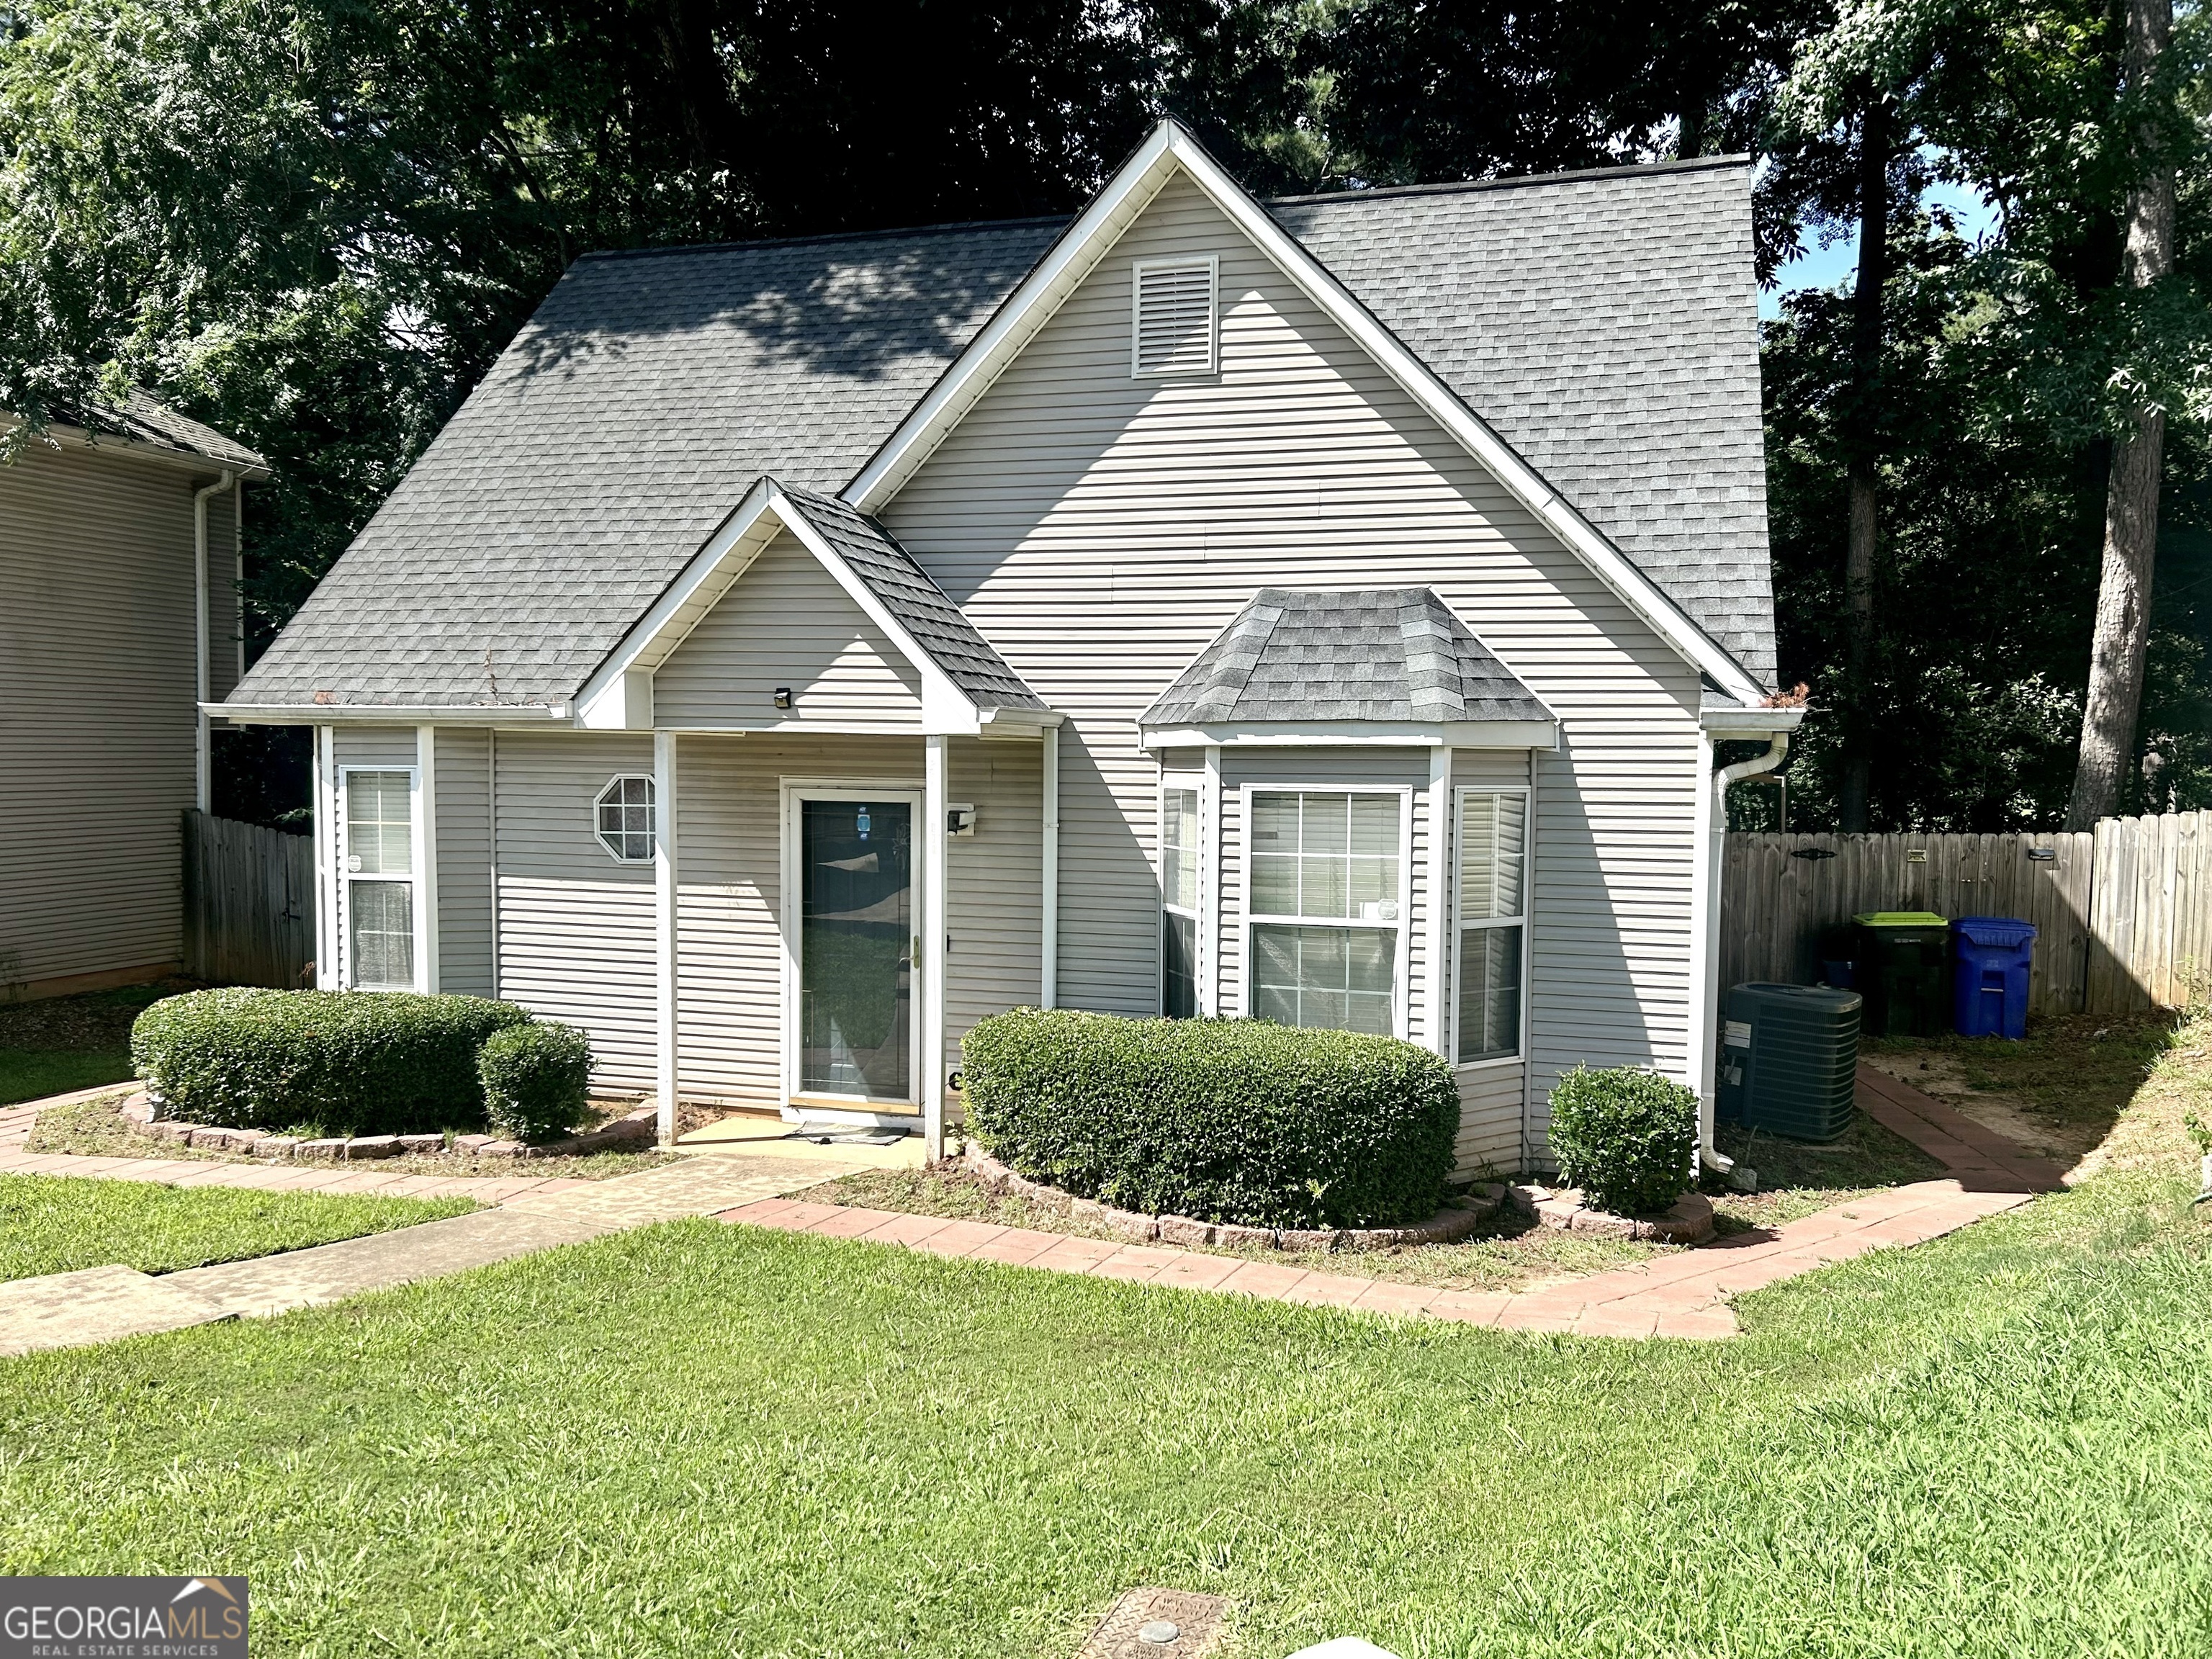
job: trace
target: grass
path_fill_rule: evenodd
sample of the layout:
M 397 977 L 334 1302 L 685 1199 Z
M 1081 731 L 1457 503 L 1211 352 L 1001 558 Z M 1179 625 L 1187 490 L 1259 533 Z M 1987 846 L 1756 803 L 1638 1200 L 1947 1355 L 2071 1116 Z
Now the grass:
M 1715 1145 L 1725 1154 L 1755 1170 L 1759 1189 L 1750 1194 L 1731 1190 L 1724 1182 L 1709 1181 L 1705 1188 L 1714 1204 L 1717 1227 L 1723 1233 L 1780 1224 L 1886 1188 L 1943 1177 L 1947 1169 L 1940 1161 L 1860 1111 L 1855 1111 L 1850 1127 L 1834 1141 L 1814 1145 L 1724 1123 L 1716 1127 Z
M 129 1031 L 138 1012 L 156 1000 L 193 987 L 191 981 L 172 981 L 152 986 L 135 987 L 27 1003 L 0 1005 L 0 1106 L 129 1079 L 132 1074 L 128 1054 Z
M 186 1147 L 142 1136 L 119 1118 L 118 1109 L 125 1093 L 50 1108 L 37 1115 L 26 1145 L 36 1152 L 245 1164 L 264 1162 L 245 1154 Z M 574 1157 L 555 1156 L 526 1160 L 474 1158 L 454 1154 L 381 1159 L 374 1165 L 379 1172 L 493 1178 L 523 1176 L 603 1179 L 664 1166 L 672 1155 L 653 1152 L 639 1153 L 607 1152 Z
M 1514 1335 L 1139 1287 L 696 1221 L 652 1228 L 306 1313 L 0 1363 L 0 1574 L 225 1571 L 250 1574 L 262 1655 L 793 1656 L 1064 1659 L 1116 1592 L 1145 1583 L 1219 1592 L 1235 1605 L 1230 1659 L 1274 1659 L 1304 1644 L 1352 1632 L 1412 1658 L 1605 1659 L 2011 1659 L 2096 1653 L 2178 1659 L 2212 1646 L 2212 1218 L 2188 1207 L 2196 1164 L 2179 1118 L 2212 1093 L 2203 1043 L 2162 1054 L 2083 1185 L 1936 1242 L 1822 1270 L 1741 1301 L 1746 1335 L 1717 1346 Z
M 118 1263 L 153 1274 L 296 1249 L 468 1212 L 476 1207 L 471 1200 L 261 1192 L 213 1188 L 179 1188 L 148 1182 L 0 1174 L 0 1281 Z

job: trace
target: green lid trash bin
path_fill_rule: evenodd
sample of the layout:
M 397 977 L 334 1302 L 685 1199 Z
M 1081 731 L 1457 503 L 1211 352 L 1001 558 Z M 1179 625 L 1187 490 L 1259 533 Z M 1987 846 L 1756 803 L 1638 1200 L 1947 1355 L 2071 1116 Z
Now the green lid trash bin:
M 1951 1030 L 1949 923 L 1942 917 L 1929 912 L 1886 911 L 1858 914 L 1852 920 L 1861 933 L 1855 981 L 1863 998 L 1862 1031 L 1870 1036 L 1940 1036 Z

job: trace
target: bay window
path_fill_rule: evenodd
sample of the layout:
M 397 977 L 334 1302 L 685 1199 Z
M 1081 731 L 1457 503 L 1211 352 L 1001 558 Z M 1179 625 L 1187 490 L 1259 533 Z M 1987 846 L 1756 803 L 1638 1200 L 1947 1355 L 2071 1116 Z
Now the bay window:
M 1160 877 L 1162 897 L 1162 1012 L 1170 1018 L 1189 1018 L 1198 1014 L 1197 955 L 1200 895 L 1200 797 L 1198 790 L 1170 787 L 1162 790 Z
M 415 860 L 413 814 L 414 771 L 394 769 L 349 769 L 343 772 L 341 860 L 346 929 L 346 983 L 355 988 L 412 989 L 415 985 Z
M 1255 790 L 1247 798 L 1249 884 L 1249 1012 L 1286 1024 L 1395 1036 L 1404 938 L 1406 796 L 1400 791 Z
M 1456 908 L 1457 1062 L 1463 1064 L 1516 1058 L 1520 1054 L 1526 920 L 1528 797 L 1524 792 L 1458 790 L 1459 849 Z

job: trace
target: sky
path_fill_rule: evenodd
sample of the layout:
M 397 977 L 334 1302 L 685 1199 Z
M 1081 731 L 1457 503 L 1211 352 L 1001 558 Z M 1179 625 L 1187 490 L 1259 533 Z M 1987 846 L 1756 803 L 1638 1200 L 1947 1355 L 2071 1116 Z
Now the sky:
M 1824 249 L 1818 246 L 1813 231 L 1804 232 L 1806 252 L 1777 273 L 1778 286 L 1759 295 L 1759 314 L 1763 320 L 1778 317 L 1780 300 L 1787 294 L 1810 289 L 1830 289 L 1849 284 L 1855 275 L 1857 254 L 1856 230 Z M 1972 242 L 1994 231 L 1998 219 L 1994 207 L 1969 188 L 1947 184 L 1931 187 L 1922 198 L 1926 204 L 1948 206 L 1956 216 L 1960 234 Z

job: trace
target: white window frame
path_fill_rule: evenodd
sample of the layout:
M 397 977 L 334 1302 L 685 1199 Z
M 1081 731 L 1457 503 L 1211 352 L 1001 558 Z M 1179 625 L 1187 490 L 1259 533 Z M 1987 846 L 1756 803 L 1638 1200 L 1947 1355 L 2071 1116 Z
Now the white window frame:
M 599 823 L 599 812 L 608 793 L 618 784 L 633 780 L 643 781 L 647 788 L 648 830 L 653 849 L 658 848 L 660 831 L 659 790 L 652 774 L 631 771 L 611 775 L 591 799 L 591 827 L 594 841 L 612 861 L 630 867 L 651 866 L 655 861 L 656 851 L 650 849 L 643 858 L 627 858 L 615 852 L 608 844 Z
M 1532 788 L 1527 785 L 1455 784 L 1451 790 L 1451 856 L 1448 866 L 1452 891 L 1450 942 L 1451 981 L 1445 997 L 1449 1046 L 1447 1052 L 1455 1072 L 1469 1072 L 1525 1064 L 1528 1048 L 1528 993 L 1533 952 L 1531 930 L 1533 855 L 1535 830 Z M 1462 975 L 1462 946 L 1467 928 L 1518 926 L 1522 933 L 1516 1027 L 1516 1052 L 1472 1061 L 1458 1060 Z M 1464 843 L 1464 805 L 1468 796 L 1519 796 L 1522 801 L 1523 842 L 1521 889 L 1522 908 L 1518 916 L 1465 919 L 1462 915 L 1462 852 Z
M 1413 789 L 1407 786 L 1344 782 L 1334 781 L 1249 780 L 1239 784 L 1238 834 L 1242 842 L 1237 860 L 1238 902 L 1241 930 L 1243 1013 L 1250 1015 L 1255 1005 L 1256 959 L 1254 945 L 1254 928 L 1265 926 L 1334 927 L 1379 931 L 1395 927 L 1391 1035 L 1402 1039 L 1407 1036 L 1410 1004 L 1409 986 Z M 1396 922 L 1367 921 L 1354 918 L 1321 918 L 1255 913 L 1252 898 L 1256 856 L 1253 837 L 1253 797 L 1258 793 L 1335 794 L 1376 794 L 1395 796 L 1399 803 L 1399 892 Z
M 424 914 L 426 890 L 423 877 L 428 852 L 422 770 L 419 764 L 359 763 L 337 766 L 333 805 L 333 828 L 336 853 L 335 883 L 339 906 L 334 944 L 337 957 L 339 986 L 346 989 L 426 991 L 428 965 L 425 938 L 429 920 Z M 403 880 L 410 888 L 413 942 L 411 952 L 413 977 L 410 986 L 357 986 L 351 947 L 352 887 L 356 881 L 398 882 Z M 354 773 L 407 774 L 411 868 L 404 878 L 385 873 L 356 872 L 349 868 L 349 779 Z
M 783 1104 L 787 1115 L 819 1117 L 866 1123 L 882 1120 L 907 1127 L 923 1112 L 925 997 L 923 975 L 941 971 L 934 956 L 920 949 L 926 915 L 924 896 L 927 866 L 921 838 L 927 829 L 923 784 L 902 781 L 874 784 L 863 781 L 785 778 L 781 781 L 782 968 L 781 1010 Z M 802 923 L 801 814 L 805 800 L 843 800 L 908 804 L 915 839 L 912 856 L 909 1018 L 909 1098 L 902 1103 L 801 1091 Z
M 1145 380 L 1205 377 L 1219 374 L 1221 315 L 1218 255 L 1206 255 L 1135 260 L 1131 267 L 1130 373 L 1132 379 Z M 1207 272 L 1209 305 L 1206 362 L 1203 368 L 1182 367 L 1147 369 L 1141 365 L 1141 317 L 1145 274 L 1155 270 L 1187 270 L 1203 265 Z
M 1158 966 L 1157 1011 L 1166 1016 L 1165 917 L 1170 915 L 1189 917 L 1193 922 L 1194 1016 L 1204 1017 L 1209 1008 L 1204 984 L 1205 955 L 1201 948 L 1206 930 L 1206 849 L 1209 830 L 1205 774 L 1194 772 L 1163 773 L 1156 800 L 1155 878 L 1160 915 L 1155 937 L 1162 953 Z M 1189 908 L 1169 902 L 1164 878 L 1167 849 L 1165 801 L 1170 793 L 1186 793 L 1194 797 L 1197 841 L 1193 851 L 1196 904 Z

